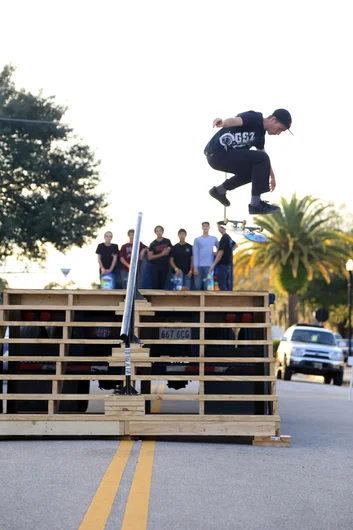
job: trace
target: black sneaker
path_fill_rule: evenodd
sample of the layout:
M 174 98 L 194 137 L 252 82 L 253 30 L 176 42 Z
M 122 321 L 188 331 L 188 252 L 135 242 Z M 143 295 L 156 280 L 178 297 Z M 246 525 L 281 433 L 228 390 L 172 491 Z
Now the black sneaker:
M 213 187 L 209 192 L 210 195 L 217 200 L 223 205 L 227 207 L 230 206 L 230 203 L 225 194 L 223 194 L 223 195 L 218 192 L 216 187 Z
M 249 214 L 254 215 L 258 215 L 271 214 L 280 211 L 280 207 L 269 203 L 266 201 L 260 201 L 260 203 L 256 206 L 249 205 Z

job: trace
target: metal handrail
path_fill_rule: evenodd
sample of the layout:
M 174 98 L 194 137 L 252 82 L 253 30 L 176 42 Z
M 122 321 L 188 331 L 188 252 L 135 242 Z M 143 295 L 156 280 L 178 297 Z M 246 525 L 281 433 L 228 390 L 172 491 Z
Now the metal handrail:
M 126 385 L 117 393 L 126 394 L 133 394 L 137 392 L 131 384 L 131 364 L 130 343 L 134 341 L 134 303 L 137 292 L 137 274 L 139 257 L 140 241 L 142 218 L 142 213 L 139 211 L 138 216 L 132 249 L 126 294 L 125 304 L 120 338 L 125 344 L 125 367 Z
M 120 338 L 126 343 L 129 337 L 129 332 L 131 327 L 130 324 L 132 314 L 132 310 L 136 292 L 136 279 L 138 266 L 140 242 L 140 238 L 142 219 L 142 213 L 139 211 L 135 231 L 129 270 L 127 287 L 124 311 Z

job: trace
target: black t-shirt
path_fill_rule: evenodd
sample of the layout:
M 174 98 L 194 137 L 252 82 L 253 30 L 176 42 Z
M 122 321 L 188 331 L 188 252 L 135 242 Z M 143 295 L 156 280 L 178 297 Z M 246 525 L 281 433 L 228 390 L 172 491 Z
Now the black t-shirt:
M 166 238 L 162 238 L 160 241 L 156 239 L 150 244 L 149 249 L 154 255 L 160 254 L 165 248 L 172 247 L 171 241 Z M 155 267 L 160 270 L 167 269 L 169 265 L 169 255 L 167 255 L 150 261 L 151 265 Z
M 188 274 L 190 270 L 191 266 L 192 248 L 192 245 L 188 243 L 182 244 L 178 243 L 172 247 L 172 249 L 170 253 L 170 257 L 173 257 L 175 263 L 177 267 L 181 269 L 184 274 Z
M 232 264 L 233 253 L 232 248 L 234 244 L 234 242 L 227 233 L 225 233 L 220 240 L 219 245 L 219 249 L 217 250 L 223 250 L 223 255 L 221 259 L 218 263 L 218 264 L 223 265 L 228 265 Z
M 109 269 L 113 260 L 114 255 L 120 256 L 119 255 L 119 248 L 117 244 L 112 244 L 108 246 L 104 243 L 102 243 L 97 246 L 96 253 L 97 254 L 101 256 L 101 260 L 104 268 Z M 117 270 L 115 266 L 114 271 Z
M 260 112 L 248 111 L 237 115 L 237 117 L 241 117 L 244 125 L 240 126 L 229 127 L 220 129 L 213 137 L 204 150 L 208 153 L 222 152 L 233 149 L 249 149 L 254 146 L 259 149 L 264 149 L 266 132 L 263 125 L 263 116 Z

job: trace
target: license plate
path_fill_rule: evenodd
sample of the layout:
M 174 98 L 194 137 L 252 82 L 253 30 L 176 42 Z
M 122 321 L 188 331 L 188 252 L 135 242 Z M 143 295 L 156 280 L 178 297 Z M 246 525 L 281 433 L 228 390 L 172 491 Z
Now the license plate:
M 318 369 L 322 369 L 323 364 L 321 363 L 314 362 L 313 365 L 314 368 Z
M 170 340 L 182 340 L 191 339 L 191 328 L 174 328 L 162 327 L 164 328 L 159 328 L 159 339 Z

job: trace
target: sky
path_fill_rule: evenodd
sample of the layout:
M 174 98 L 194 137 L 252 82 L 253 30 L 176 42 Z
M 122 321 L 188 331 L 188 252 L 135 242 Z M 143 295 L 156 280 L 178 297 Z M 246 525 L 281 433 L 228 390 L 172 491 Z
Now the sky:
M 216 224 L 223 216 L 223 207 L 207 194 L 210 187 L 223 183 L 225 175 L 210 168 L 203 153 L 204 147 L 216 131 L 212 126 L 213 119 L 231 117 L 248 110 L 261 111 L 266 117 L 277 108 L 286 108 L 291 112 L 293 137 L 288 133 L 266 139 L 266 146 L 277 180 L 275 191 L 262 197 L 277 204 L 281 197 L 312 195 L 353 211 L 353 194 L 347 193 L 352 172 L 344 154 L 348 149 L 353 120 L 351 68 L 352 39 L 350 3 L 345 1 L 218 1 L 199 0 L 159 1 L 69 1 L 13 1 L 2 7 L 2 28 L 0 34 L 0 68 L 9 63 L 18 67 L 14 79 L 19 88 L 56 96 L 57 102 L 69 106 L 65 119 L 94 151 L 101 162 L 101 189 L 108 193 L 112 221 L 104 228 L 112 231 L 119 246 L 128 241 L 127 230 L 135 227 L 138 212 L 143 212 L 142 241 L 147 245 L 155 238 L 153 228 L 158 224 L 164 225 L 166 237 L 176 244 L 178 228 L 186 228 L 190 244 L 201 232 L 201 221 L 211 222 L 211 234 L 218 235 Z M 103 229 L 97 239 L 83 249 L 74 248 L 65 255 L 51 251 L 42 272 L 4 275 L 12 287 L 43 287 L 48 281 L 75 281 L 78 287 L 89 287 L 97 278 L 96 245 L 103 241 Z M 229 218 L 250 219 L 247 210 L 250 197 L 250 184 L 227 194 L 231 204 L 227 214 Z M 0 271 L 23 271 L 23 264 L 9 260 L 0 266 Z M 66 280 L 60 272 L 61 266 L 71 269 Z

